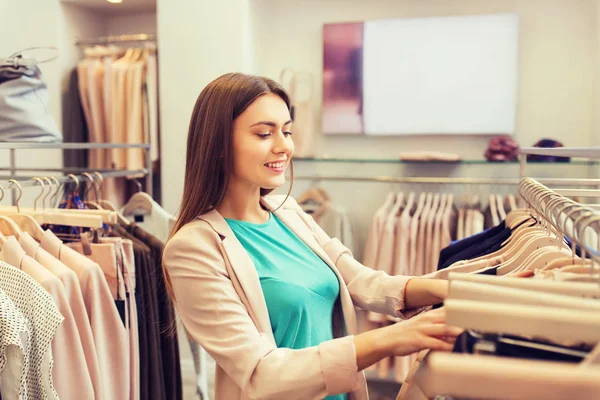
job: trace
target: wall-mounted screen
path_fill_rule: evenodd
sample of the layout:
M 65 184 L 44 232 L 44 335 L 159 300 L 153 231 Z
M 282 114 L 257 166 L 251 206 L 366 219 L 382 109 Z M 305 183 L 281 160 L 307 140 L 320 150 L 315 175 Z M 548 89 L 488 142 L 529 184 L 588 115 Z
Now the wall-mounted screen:
M 322 119 L 323 134 L 401 135 L 420 134 L 513 134 L 515 130 L 518 75 L 518 18 L 516 14 L 491 14 L 487 15 L 395 19 L 378 20 L 356 23 L 328 24 L 324 26 L 323 98 Z

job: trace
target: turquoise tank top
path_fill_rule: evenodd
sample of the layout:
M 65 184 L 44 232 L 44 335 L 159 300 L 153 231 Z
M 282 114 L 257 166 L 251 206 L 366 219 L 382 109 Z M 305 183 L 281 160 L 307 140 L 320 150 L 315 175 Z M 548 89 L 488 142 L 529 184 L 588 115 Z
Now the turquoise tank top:
M 268 222 L 261 224 L 229 219 L 225 219 L 236 236 L 248 253 L 256 268 L 264 295 L 273 332 L 277 346 L 281 348 L 300 349 L 318 345 L 322 342 L 333 339 L 332 321 L 334 305 L 339 295 L 340 288 L 337 277 L 330 267 L 271 212 Z M 325 400 L 347 400 L 346 393 L 326 397 Z

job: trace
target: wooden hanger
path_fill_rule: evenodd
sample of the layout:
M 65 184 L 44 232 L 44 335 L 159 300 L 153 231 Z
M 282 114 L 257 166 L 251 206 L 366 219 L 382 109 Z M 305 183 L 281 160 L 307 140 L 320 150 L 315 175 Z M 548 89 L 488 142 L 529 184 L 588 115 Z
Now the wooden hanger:
M 486 355 L 448 354 L 437 352 L 432 352 L 422 361 L 414 376 L 413 380 L 428 398 L 433 399 L 440 393 L 458 398 L 508 400 L 530 400 L 534 399 L 555 400 L 573 399 L 582 400 L 597 400 L 600 394 L 600 367 L 594 366 L 582 368 L 566 363 L 498 357 Z
M 15 222 L 17 220 L 27 226 L 27 231 L 35 238 L 40 232 L 33 226 L 43 224 L 48 224 L 96 228 L 102 227 L 102 216 L 83 213 L 76 213 L 66 212 L 62 209 L 37 210 L 37 206 L 33 208 L 24 208 L 19 206 L 19 201 L 22 196 L 22 190 L 19 184 L 16 180 L 8 181 L 18 187 L 19 195 L 16 201 L 16 210 L 12 207 L 0 207 L 0 219 L 12 222 L 11 226 L 14 232 L 15 228 L 19 228 L 15 236 L 21 233 L 21 230 Z M 41 193 L 36 199 L 36 203 L 41 196 Z M 89 211 L 87 210 L 76 210 L 79 211 Z M 31 217 L 34 221 L 26 217 Z
M 471 274 L 456 272 L 450 272 L 448 278 L 451 281 L 458 280 L 472 282 L 478 282 L 488 284 L 535 291 L 539 292 L 554 293 L 590 298 L 600 299 L 600 287 L 598 284 L 584 283 L 576 283 L 519 278 L 515 277 L 505 277 L 476 274 Z
M 500 333 L 531 336 L 553 340 L 570 340 L 592 344 L 600 343 L 600 312 L 587 310 L 569 310 L 561 308 L 524 305 L 517 307 L 510 307 L 499 303 L 465 300 L 448 299 L 443 303 L 446 311 L 446 324 L 453 326 L 476 330 L 483 333 Z
M 600 311 L 600 301 L 593 299 L 583 299 L 579 296 L 547 293 L 528 289 L 515 288 L 478 282 L 474 282 L 458 280 L 452 280 L 449 284 L 449 294 L 448 299 L 452 299 L 476 301 L 484 301 L 503 304 L 542 306 L 564 308 L 578 310 L 593 310 Z
M 323 196 L 323 194 L 317 189 L 313 187 L 307 190 L 303 193 L 297 198 L 297 203 L 301 205 L 305 205 L 311 202 L 317 206 L 317 207 L 311 214 L 316 221 L 324 214 L 327 209 L 329 202 L 329 200 Z

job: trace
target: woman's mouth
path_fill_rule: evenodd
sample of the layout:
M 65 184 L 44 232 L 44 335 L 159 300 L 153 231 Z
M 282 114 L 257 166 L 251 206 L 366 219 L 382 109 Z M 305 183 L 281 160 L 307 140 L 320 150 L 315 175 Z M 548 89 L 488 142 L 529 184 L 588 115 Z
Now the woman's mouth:
M 279 173 L 281 173 L 285 171 L 285 162 L 283 161 L 279 162 L 275 162 L 269 163 L 264 164 L 267 168 L 274 172 Z

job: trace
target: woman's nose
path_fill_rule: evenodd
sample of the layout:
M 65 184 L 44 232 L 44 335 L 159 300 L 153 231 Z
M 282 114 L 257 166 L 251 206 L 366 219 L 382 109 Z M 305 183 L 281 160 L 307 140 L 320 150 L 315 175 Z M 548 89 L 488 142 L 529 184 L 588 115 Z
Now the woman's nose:
M 293 142 L 291 138 L 282 133 L 281 133 L 277 135 L 277 138 L 274 144 L 274 148 L 273 149 L 274 153 L 285 153 L 290 152 L 293 150 L 294 146 Z

